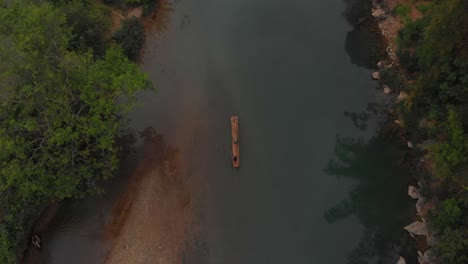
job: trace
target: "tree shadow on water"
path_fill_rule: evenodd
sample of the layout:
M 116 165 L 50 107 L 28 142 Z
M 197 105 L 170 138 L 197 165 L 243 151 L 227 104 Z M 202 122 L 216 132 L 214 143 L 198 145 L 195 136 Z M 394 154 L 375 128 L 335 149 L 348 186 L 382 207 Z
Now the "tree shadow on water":
M 376 58 L 380 56 L 379 37 L 376 33 L 376 24 L 374 19 L 371 15 L 371 9 L 372 5 L 371 1 L 365 0 L 343 0 L 346 5 L 343 15 L 349 23 L 353 26 L 352 30 L 347 33 L 345 43 L 345 49 L 349 56 L 352 64 L 369 69 L 374 69 L 378 59 Z
M 404 232 L 403 227 L 410 222 L 410 216 L 414 207 L 406 194 L 406 189 L 409 182 L 408 172 L 401 163 L 401 151 L 394 145 L 376 136 L 367 142 L 362 140 L 349 137 L 337 137 L 334 157 L 329 162 L 325 169 L 326 174 L 353 179 L 356 183 L 347 197 L 324 213 L 325 220 L 330 223 L 334 223 L 350 216 L 355 215 L 364 227 L 365 231 L 356 248 L 348 255 L 348 264 L 381 263 L 395 264 L 399 255 L 406 257 L 409 264 L 414 257 L 408 252 L 417 252 L 411 248 L 409 236 Z

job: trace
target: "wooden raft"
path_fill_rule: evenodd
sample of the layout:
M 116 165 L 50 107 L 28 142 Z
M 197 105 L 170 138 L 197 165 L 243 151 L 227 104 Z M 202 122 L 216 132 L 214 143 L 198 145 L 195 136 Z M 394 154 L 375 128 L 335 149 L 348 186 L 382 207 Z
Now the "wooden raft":
M 240 165 L 239 146 L 239 129 L 238 116 L 231 116 L 231 121 L 232 141 L 232 164 L 234 168 L 238 168 Z

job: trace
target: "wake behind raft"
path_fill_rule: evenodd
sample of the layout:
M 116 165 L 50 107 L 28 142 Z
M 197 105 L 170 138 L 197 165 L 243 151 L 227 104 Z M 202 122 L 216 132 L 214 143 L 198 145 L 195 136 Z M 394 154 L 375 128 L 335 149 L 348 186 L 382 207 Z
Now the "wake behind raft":
M 231 116 L 231 123 L 232 143 L 232 166 L 237 169 L 240 165 L 239 148 L 239 120 L 238 116 Z

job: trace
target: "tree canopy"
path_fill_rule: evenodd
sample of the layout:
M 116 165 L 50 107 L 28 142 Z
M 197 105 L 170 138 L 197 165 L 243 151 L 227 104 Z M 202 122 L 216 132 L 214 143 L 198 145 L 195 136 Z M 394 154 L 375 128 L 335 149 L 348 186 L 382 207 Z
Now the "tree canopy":
M 468 140 L 466 132 L 468 128 L 468 1 L 462 0 L 434 0 L 429 3 L 425 2 L 420 8 L 424 11 L 424 16 L 418 20 L 407 23 L 405 27 L 399 32 L 399 46 L 400 62 L 407 74 L 413 81 L 409 88 L 412 100 L 411 106 L 401 106 L 400 113 L 405 113 L 405 118 L 415 122 L 405 122 L 413 127 L 407 127 L 408 131 L 413 131 L 412 136 L 417 140 L 434 140 L 438 142 L 429 147 L 429 157 L 436 177 L 440 179 L 441 189 L 445 186 L 456 186 L 452 189 L 444 191 L 444 195 L 438 194 L 437 199 L 442 201 L 436 205 L 431 215 L 429 222 L 434 232 L 434 258 L 440 263 L 462 264 L 468 262 Z
M 43 204 L 70 197 L 79 197 L 100 191 L 100 183 L 111 176 L 118 163 L 117 153 L 120 147 L 115 143 L 125 122 L 122 116 L 135 105 L 135 92 L 151 87 L 145 75 L 126 57 L 118 46 L 110 44 L 96 44 L 94 40 L 104 41 L 101 34 L 107 30 L 106 18 L 95 18 L 96 8 L 84 6 L 81 1 L 56 4 L 41 2 L 35 3 L 14 1 L 0 6 L 0 85 L 0 194 L 2 198 L 0 202 L 0 263 L 14 263 L 26 243 L 25 232 Z M 97 26 L 91 22 L 97 19 L 103 22 Z M 96 54 L 95 48 L 103 49 Z M 82 14 L 81 22 L 78 14 Z

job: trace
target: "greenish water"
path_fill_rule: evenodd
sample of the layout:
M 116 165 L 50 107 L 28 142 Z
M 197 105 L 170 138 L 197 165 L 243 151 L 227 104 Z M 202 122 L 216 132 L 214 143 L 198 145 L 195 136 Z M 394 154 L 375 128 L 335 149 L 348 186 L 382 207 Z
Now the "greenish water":
M 397 255 L 406 253 L 402 247 L 407 238 L 401 227 L 409 223 L 413 205 L 406 193 L 410 177 L 408 170 L 400 164 L 401 152 L 397 145 L 375 137 L 379 115 L 372 115 L 366 122 L 366 129 L 358 129 L 345 112 L 363 112 L 369 103 L 381 102 L 383 96 L 370 78 L 372 70 L 369 52 L 372 36 L 351 26 L 343 15 L 347 4 L 341 0 L 254 0 L 180 0 L 171 2 L 174 11 L 168 15 L 167 30 L 149 35 L 142 65 L 159 92 L 140 95 L 142 106 L 130 114 L 131 126 L 138 130 L 151 126 L 165 135 L 167 142 L 181 150 L 185 175 L 203 184 L 203 193 L 193 193 L 198 200 L 201 233 L 198 242 L 187 247 L 185 263 L 229 264 L 322 263 L 332 264 L 351 263 L 396 263 Z M 104 224 L 116 193 L 65 205 L 45 239 L 47 263 L 101 263 L 105 252 L 100 241 Z M 233 113 L 240 116 L 240 170 L 233 170 L 230 164 L 230 135 L 229 118 Z M 120 174 L 128 175 L 140 157 L 136 155 L 129 160 Z M 351 143 L 350 138 L 361 138 Z

